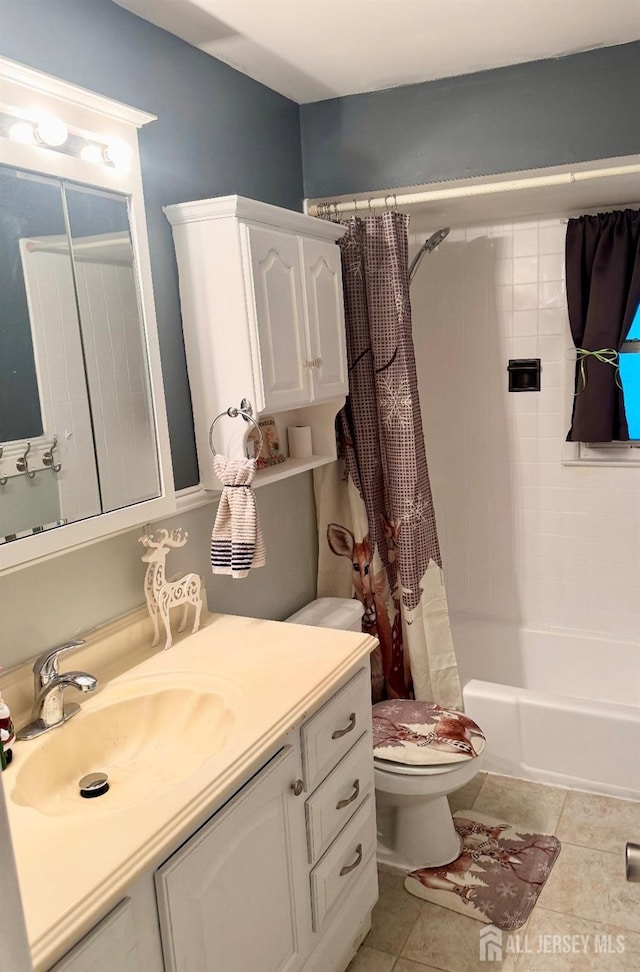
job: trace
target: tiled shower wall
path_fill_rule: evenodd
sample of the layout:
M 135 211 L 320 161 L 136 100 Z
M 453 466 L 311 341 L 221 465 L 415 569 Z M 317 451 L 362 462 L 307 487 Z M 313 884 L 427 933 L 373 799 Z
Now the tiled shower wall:
M 451 613 L 532 626 L 553 626 L 634 639 L 640 638 L 640 467 L 595 467 L 562 465 L 573 394 L 571 352 L 564 283 L 564 241 L 566 224 L 557 218 L 456 230 L 422 262 L 411 288 L 414 336 L 425 437 Z M 507 360 L 538 357 L 542 360 L 541 392 L 507 393 Z

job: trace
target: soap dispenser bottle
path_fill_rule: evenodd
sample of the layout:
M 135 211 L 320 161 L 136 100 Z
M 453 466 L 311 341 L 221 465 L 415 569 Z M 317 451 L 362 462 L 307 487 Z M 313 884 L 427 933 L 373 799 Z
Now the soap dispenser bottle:
M 9 708 L 3 699 L 0 692 L 0 767 L 3 771 L 13 758 L 12 747 L 15 737 L 15 732 Z

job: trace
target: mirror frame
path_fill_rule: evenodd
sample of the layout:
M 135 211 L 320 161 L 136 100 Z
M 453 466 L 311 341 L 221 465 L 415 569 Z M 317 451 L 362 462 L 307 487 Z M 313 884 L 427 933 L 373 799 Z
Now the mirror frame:
M 160 493 L 158 497 L 114 511 L 100 514 L 0 545 L 0 574 L 122 532 L 174 512 L 176 506 L 148 245 L 137 129 L 157 118 L 153 116 L 0 56 L 0 112 L 24 119 L 35 119 L 40 114 L 53 114 L 63 121 L 70 131 L 104 143 L 116 141 L 128 144 L 132 154 L 130 167 L 124 169 L 87 161 L 38 144 L 25 144 L 0 136 L 0 164 L 23 169 L 120 194 L 129 198 L 129 218 L 139 294 L 141 323 L 147 351 L 152 407 L 157 446 Z

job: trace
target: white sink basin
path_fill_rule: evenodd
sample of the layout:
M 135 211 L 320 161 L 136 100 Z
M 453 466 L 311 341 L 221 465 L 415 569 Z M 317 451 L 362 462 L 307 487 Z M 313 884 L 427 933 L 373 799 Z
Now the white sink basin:
M 14 802 L 53 816 L 121 810 L 149 799 L 162 799 L 163 791 L 185 780 L 232 738 L 243 694 L 236 685 L 212 678 L 197 680 L 197 676 L 172 674 L 136 678 L 110 685 L 90 704 L 85 703 L 80 713 L 63 725 L 51 730 L 37 740 L 17 743 L 14 755 L 15 784 L 11 797 Z M 86 799 L 80 796 L 78 783 L 83 776 L 96 772 L 105 772 L 109 778 L 109 791 L 102 796 Z

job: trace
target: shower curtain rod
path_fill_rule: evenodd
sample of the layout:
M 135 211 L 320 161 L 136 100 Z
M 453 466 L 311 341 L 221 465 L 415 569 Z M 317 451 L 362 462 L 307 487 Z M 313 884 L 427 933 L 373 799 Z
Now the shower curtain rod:
M 538 176 L 512 180 L 421 191 L 413 193 L 388 193 L 383 196 L 342 201 L 324 202 L 309 205 L 307 212 L 310 216 L 331 215 L 364 210 L 370 212 L 376 209 L 386 209 L 452 199 L 529 189 L 568 185 L 578 182 L 640 173 L 640 164 L 630 164 L 615 167 Z

